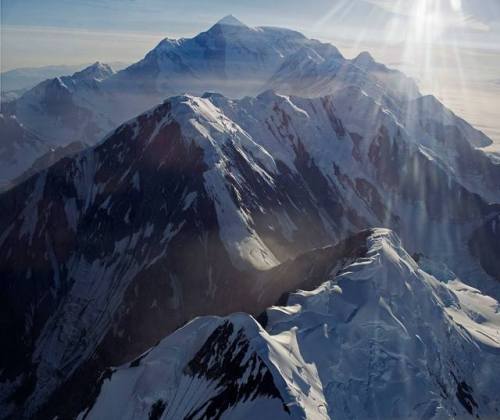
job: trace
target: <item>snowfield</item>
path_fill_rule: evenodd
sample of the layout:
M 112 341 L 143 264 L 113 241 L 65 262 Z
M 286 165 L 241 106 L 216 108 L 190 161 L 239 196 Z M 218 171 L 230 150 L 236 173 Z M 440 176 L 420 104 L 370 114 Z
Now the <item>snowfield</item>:
M 367 53 L 347 61 L 333 45 L 320 43 L 288 29 L 249 27 L 230 16 L 192 39 L 164 40 L 137 63 L 117 73 L 99 62 L 73 75 L 44 81 L 5 108 L 10 114 L 0 119 L 20 135 L 0 151 L 6 178 L 16 175 L 16 185 L 0 195 L 0 336 L 0 418 L 204 418 L 287 417 L 304 418 L 395 418 L 498 417 L 500 260 L 500 165 L 481 150 L 491 140 L 429 96 L 421 96 L 412 79 L 377 62 Z M 37 157 L 47 142 L 61 147 Z M 18 176 L 31 159 L 37 159 L 28 171 Z
M 455 418 L 478 417 L 493 418 L 499 415 L 500 357 L 500 318 L 498 302 L 465 285 L 450 272 L 435 271 L 434 275 L 425 271 L 407 254 L 394 232 L 377 228 L 367 239 L 368 250 L 365 256 L 344 267 L 339 275 L 312 291 L 299 291 L 289 296 L 286 305 L 268 309 L 265 329 L 248 314 L 234 314 L 225 318 L 209 317 L 198 318 L 165 339 L 132 363 L 111 369 L 101 383 L 101 390 L 94 404 L 80 416 L 89 419 L 148 419 L 155 411 L 161 419 L 221 417 L 229 419 L 260 418 L 266 419 L 297 418 L 323 419 L 372 418 Z

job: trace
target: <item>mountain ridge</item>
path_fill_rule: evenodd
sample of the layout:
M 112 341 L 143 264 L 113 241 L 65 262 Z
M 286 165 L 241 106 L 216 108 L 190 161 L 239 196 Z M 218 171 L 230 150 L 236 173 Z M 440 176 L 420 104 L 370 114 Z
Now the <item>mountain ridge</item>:
M 194 316 L 216 311 L 255 310 L 249 298 L 265 291 L 265 283 L 250 281 L 247 273 L 263 273 L 308 250 L 339 241 L 364 228 L 383 225 L 396 229 L 411 246 L 411 251 L 433 256 L 493 295 L 499 292 L 497 271 L 466 248 L 473 231 L 499 212 L 499 208 L 463 187 L 460 180 L 427 155 L 375 101 L 368 102 L 378 116 L 361 130 L 349 112 L 348 98 L 359 100 L 348 88 L 344 94 L 313 99 L 284 96 L 269 91 L 257 97 L 235 101 L 213 93 L 202 98 L 189 95 L 174 97 L 122 125 L 94 147 L 64 159 L 0 196 L 0 209 L 10 217 L 1 221 L 0 263 L 4 269 L 0 319 L 10 319 L 11 330 L 1 332 L 12 340 L 0 353 L 2 360 L 10 360 L 10 369 L 2 374 L 35 382 L 34 393 L 23 407 L 28 418 L 44 407 L 53 407 L 50 398 L 74 380 L 80 387 L 91 381 L 80 369 L 95 373 L 135 355 Z M 474 247 L 492 246 L 493 253 L 499 251 L 488 236 L 478 236 Z M 29 325 L 28 335 L 18 337 L 20 325 Z M 441 237 L 451 238 L 443 249 Z M 10 356 L 15 348 L 19 353 L 15 361 Z M 192 295 L 191 290 L 203 290 L 203 295 Z M 164 295 L 163 306 L 157 299 Z
M 343 58 L 336 48 L 285 30 L 232 27 L 225 33 L 216 25 L 193 39 L 163 41 L 140 62 L 101 81 L 92 76 L 110 73 L 97 64 L 90 71 L 90 79 L 73 76 L 48 80 L 29 92 L 17 106 L 36 107 L 51 117 L 24 114 L 49 132 L 56 121 L 60 143 L 82 136 L 93 139 L 91 146 L 41 169 L 0 196 L 0 265 L 2 269 L 0 296 L 0 335 L 7 338 L 0 351 L 0 406 L 4 417 L 33 418 L 76 417 L 98 393 L 98 377 L 108 378 L 108 367 L 133 361 L 163 338 L 195 317 L 245 311 L 256 316 L 273 304 L 284 306 L 284 323 L 307 318 L 288 306 L 297 287 L 316 291 L 312 300 L 340 300 L 339 307 L 320 306 L 345 325 L 358 317 L 352 306 L 364 306 L 354 298 L 365 298 L 373 312 L 382 314 L 389 331 L 405 331 L 389 314 L 404 315 L 403 326 L 416 327 L 403 305 L 391 305 L 406 296 L 414 303 L 419 299 L 399 276 L 403 272 L 423 288 L 427 311 L 445 314 L 435 322 L 453 330 L 453 340 L 469 349 L 447 316 L 493 319 L 464 303 L 460 309 L 454 296 L 464 292 L 468 301 L 480 290 L 489 304 L 500 297 L 500 231 L 496 228 L 500 215 L 500 168 L 476 147 L 486 140 L 481 133 L 447 110 L 436 99 L 415 95 L 413 83 L 399 73 L 372 68 L 371 60 L 362 55 L 359 65 Z M 492 414 L 486 399 L 478 396 L 463 371 L 455 373 L 457 384 L 442 365 L 431 371 L 444 383 L 447 395 L 458 392 L 463 400 L 429 399 L 426 413 L 456 409 L 477 414 L 469 396 L 486 414 Z M 254 360 L 259 381 L 276 373 L 254 352 L 237 352 L 248 347 L 249 339 L 217 321 L 215 338 L 184 372 L 197 378 L 196 370 L 214 360 L 207 356 L 224 337 L 233 339 L 230 349 L 219 354 L 225 360 L 233 353 Z M 297 399 L 308 398 L 302 372 L 278 381 L 301 384 L 292 397 L 266 379 L 263 388 L 243 385 L 243 395 L 274 396 L 281 411 L 312 412 L 319 407 L 293 405 Z M 262 93 L 233 100 L 222 94 L 207 76 L 234 81 L 257 69 L 265 73 L 277 75 Z M 214 91 L 199 95 L 183 92 L 156 103 L 163 87 L 156 82 L 176 73 L 203 76 L 191 90 L 214 86 Z M 116 128 L 110 112 L 126 116 L 121 107 L 145 92 L 151 95 L 133 105 L 141 110 Z M 440 286 L 419 271 L 432 270 L 435 278 L 450 272 L 469 284 Z M 339 297 L 336 289 L 316 290 L 319 284 L 334 277 L 346 280 L 345 294 Z M 361 416 L 365 406 L 384 417 L 392 415 L 388 407 L 368 400 L 352 409 Z M 320 388 L 319 371 L 309 379 L 317 402 L 336 399 Z M 270 310 L 259 319 L 269 328 L 279 328 L 278 313 Z M 427 337 L 428 348 L 451 348 L 449 341 Z M 384 267 L 394 273 L 396 297 L 390 293 Z M 139 409 L 157 413 L 166 407 L 156 400 Z M 356 277 L 358 270 L 378 275 L 380 284 Z M 365 235 L 377 236 L 369 242 L 374 255 L 366 256 Z M 114 96 L 128 78 L 133 82 L 127 91 Z M 411 334 L 406 339 L 418 348 L 420 342 Z M 428 377 L 427 390 L 440 391 Z M 300 95 L 292 95 L 292 81 L 303 81 L 294 88 Z M 254 51 L 263 52 L 264 61 L 255 60 Z M 394 400 L 395 414 L 406 409 Z M 366 395 L 353 387 L 348 395 Z M 476 360 L 467 349 L 463 360 Z M 214 410 L 224 404 L 217 395 Z M 313 305 L 319 319 L 326 314 Z M 371 347 L 363 341 L 362 353 Z M 235 374 L 227 383 L 234 386 Z M 381 227 L 391 230 L 369 231 Z
M 493 416 L 498 413 L 497 378 L 480 367 L 492 362 L 500 346 L 500 339 L 476 332 L 474 327 L 486 332 L 489 326 L 476 324 L 477 316 L 486 317 L 498 330 L 500 319 L 493 309 L 498 303 L 466 287 L 456 278 L 445 280 L 427 273 L 405 252 L 396 236 L 385 229 L 375 229 L 365 238 L 367 249 L 357 259 L 345 264 L 339 273 L 315 289 L 300 290 L 288 297 L 285 305 L 268 309 L 267 323 L 263 326 L 246 314 L 235 314 L 225 318 L 198 317 L 149 350 L 134 362 L 113 369 L 101 384 L 101 390 L 95 401 L 83 412 L 87 418 L 147 418 L 152 402 L 161 401 L 163 419 L 214 414 L 246 419 L 250 413 L 265 418 L 337 418 L 371 416 L 374 412 L 379 418 L 419 416 L 438 418 L 445 416 Z M 466 360 L 475 359 L 475 368 L 471 369 L 456 352 L 467 354 Z M 437 347 L 441 350 L 439 364 L 433 363 L 437 357 L 427 354 Z M 266 365 L 265 378 L 253 377 L 265 371 L 255 362 L 258 358 Z M 418 312 L 418 324 L 407 314 L 413 310 Z M 266 395 L 255 386 L 264 383 L 269 391 Z M 187 350 L 179 354 L 177 345 L 187 346 Z M 479 344 L 482 350 L 480 356 L 475 348 Z M 353 354 L 361 353 L 366 356 L 354 358 Z M 233 346 L 236 340 L 239 344 L 238 352 Z M 433 334 L 426 329 L 431 322 Z M 364 341 L 371 341 L 371 347 L 365 346 Z M 460 342 L 463 349 L 454 349 Z M 229 393 L 233 386 L 239 391 Z M 423 352 L 428 358 L 418 358 Z M 170 379 L 160 382 L 157 377 Z M 425 311 L 428 304 L 433 311 Z
M 172 39 L 166 38 L 145 55 L 143 59 L 113 74 L 109 69 L 88 80 L 80 80 L 74 75 L 43 82 L 5 106 L 5 112 L 14 115 L 28 129 L 52 145 L 61 146 L 74 141 L 90 144 L 94 144 L 121 123 L 162 102 L 166 97 L 189 93 L 199 97 L 207 91 L 215 91 L 230 97 L 241 98 L 247 95 L 254 96 L 269 89 L 288 95 L 315 97 L 333 94 L 350 86 L 360 87 L 378 101 L 386 103 L 391 112 L 399 113 L 407 101 L 421 96 L 415 82 L 398 71 L 389 69 L 364 53 L 351 60 L 345 59 L 335 46 L 312 39 L 290 29 L 267 27 L 250 28 L 240 22 L 241 25 L 221 25 L 217 23 L 207 30 L 191 38 Z M 474 147 L 484 147 L 492 142 L 484 135 L 474 135 Z M 447 111 L 442 107 L 436 110 L 436 117 L 445 120 Z
M 287 29 L 268 27 L 251 28 L 245 25 L 224 25 L 230 32 L 226 35 L 220 32 L 221 25 L 215 25 L 194 37 L 176 40 L 164 39 L 140 61 L 126 68 L 89 90 L 89 86 L 83 86 L 74 95 L 74 104 L 94 114 L 106 114 L 106 119 L 97 116 L 95 123 L 102 128 L 98 136 L 87 135 L 83 139 L 80 132 L 75 133 L 81 138 L 72 138 L 88 143 L 93 143 L 108 130 L 139 113 L 162 101 L 167 96 L 176 95 L 188 92 L 199 95 L 208 90 L 218 90 L 227 95 L 232 93 L 239 97 L 249 94 L 254 95 L 265 88 L 265 84 L 272 76 L 284 58 L 307 44 L 314 49 L 328 45 L 313 40 L 309 40 L 298 32 Z M 55 143 L 65 141 L 56 134 L 61 127 L 53 126 L 50 131 L 39 124 L 34 116 L 27 111 L 27 106 L 37 106 L 27 92 L 25 98 L 10 106 L 21 121 L 41 135 L 54 136 L 59 137 L 51 140 Z M 122 97 L 113 97 L 124 90 L 137 101 L 137 106 L 128 109 L 121 103 Z M 108 104 L 109 100 L 116 109 L 111 114 Z M 105 119 L 113 120 L 112 125 Z M 337 49 L 335 55 L 341 56 Z

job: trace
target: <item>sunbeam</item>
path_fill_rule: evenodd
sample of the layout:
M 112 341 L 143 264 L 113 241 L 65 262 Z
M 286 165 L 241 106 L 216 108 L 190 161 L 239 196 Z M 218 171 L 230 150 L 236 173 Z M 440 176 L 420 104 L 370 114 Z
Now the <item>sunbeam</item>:
M 491 72 L 498 64 L 498 22 L 500 14 L 500 4 L 488 1 L 480 2 L 473 0 L 367 0 L 348 1 L 331 1 L 331 7 L 316 23 L 311 30 L 318 34 L 328 34 L 327 39 L 337 43 L 348 57 L 354 57 L 362 51 L 368 50 L 379 60 L 408 74 L 416 80 L 423 94 L 433 94 L 459 115 L 473 122 L 477 127 L 485 130 L 487 134 L 500 144 L 500 130 L 497 117 L 491 106 L 497 99 L 500 92 L 500 84 L 494 82 L 499 78 Z M 361 16 L 353 32 L 354 16 Z
M 500 155 L 491 150 L 495 129 L 500 151 L 500 121 L 497 116 L 500 93 L 500 0 L 255 0 L 251 2 L 187 0 L 172 2 L 161 0 L 1 0 L 0 211 L 0 419 L 83 418 L 90 420 L 173 420 L 187 418 L 225 418 L 235 420 L 465 418 L 498 418 L 500 403 Z

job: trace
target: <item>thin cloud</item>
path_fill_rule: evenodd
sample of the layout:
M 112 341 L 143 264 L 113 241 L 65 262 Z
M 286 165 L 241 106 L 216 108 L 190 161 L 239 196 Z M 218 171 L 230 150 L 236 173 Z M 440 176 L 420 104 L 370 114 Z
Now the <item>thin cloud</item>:
M 426 0 L 353 0 L 356 1 L 367 1 L 384 9 L 393 13 L 405 15 L 410 17 L 416 13 L 418 3 L 426 1 L 430 9 L 435 13 L 439 13 L 443 19 L 446 19 L 448 25 L 467 29 L 484 31 L 494 29 L 500 25 L 500 1 L 496 0 L 434 0 L 430 2 Z

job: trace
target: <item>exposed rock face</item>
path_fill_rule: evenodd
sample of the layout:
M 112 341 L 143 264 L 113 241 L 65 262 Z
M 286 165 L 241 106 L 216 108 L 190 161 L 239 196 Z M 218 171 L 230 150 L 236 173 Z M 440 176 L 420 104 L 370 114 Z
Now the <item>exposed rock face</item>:
M 396 228 L 415 251 L 441 259 L 461 274 L 475 267 L 475 281 L 494 291 L 498 289 L 467 249 L 471 229 L 499 210 L 469 190 L 427 155 L 398 125 L 394 118 L 378 110 L 369 127 L 361 127 L 356 134 L 346 113 L 343 95 L 314 99 L 289 98 L 268 92 L 255 99 L 232 101 L 218 95 L 176 97 L 118 128 L 96 147 L 60 161 L 0 197 L 1 214 L 11 215 L 1 222 L 0 264 L 3 268 L 1 302 L 3 336 L 10 337 L 0 354 L 9 367 L 2 372 L 4 384 L 17 378 L 21 385 L 9 385 L 8 400 L 21 388 L 31 397 L 24 405 L 25 415 L 31 415 L 66 381 L 76 377 L 81 386 L 82 370 L 95 374 L 105 366 L 116 365 L 140 353 L 164 336 L 195 316 L 209 313 L 226 314 L 240 309 L 254 314 L 273 302 L 262 298 L 266 289 L 275 298 L 294 287 L 274 286 L 271 280 L 257 282 L 259 275 L 308 250 L 329 244 L 365 227 L 383 225 Z
M 78 153 L 82 151 L 87 147 L 85 144 L 78 142 L 74 142 L 64 146 L 56 147 L 52 148 L 44 154 L 39 157 L 25 170 L 18 176 L 12 179 L 9 184 L 5 189 L 6 190 L 29 179 L 32 176 L 51 166 L 60 160 Z
M 390 95 L 397 99 L 418 96 L 418 90 L 414 82 L 397 72 L 376 64 L 367 67 L 362 60 L 346 60 L 333 45 L 309 39 L 298 32 L 286 29 L 267 27 L 251 28 L 232 18 L 220 21 L 206 31 L 188 39 L 164 39 L 141 60 L 116 73 L 107 65 L 98 62 L 72 75 L 45 80 L 8 104 L 9 112 L 13 114 L 29 129 L 52 144 L 62 146 L 75 141 L 93 144 L 113 128 L 163 101 L 166 97 L 187 93 L 201 95 L 207 91 L 219 92 L 230 97 L 240 98 L 246 95 L 256 95 L 268 89 L 305 96 L 318 96 L 332 93 L 347 86 L 359 86 L 377 96 Z
M 0 136 L 1 140 L 0 147 L 0 191 L 4 190 L 11 187 L 11 181 L 28 169 L 34 159 L 50 150 L 50 145 L 28 130 L 12 115 L 8 115 L 0 114 Z
M 241 419 L 258 417 L 263 419 L 300 418 L 454 418 L 497 417 L 499 412 L 500 326 L 498 302 L 465 285 L 449 271 L 424 258 L 420 258 L 420 265 L 407 254 L 394 233 L 380 228 L 353 242 L 361 248 L 356 257 L 343 264 L 340 272 L 312 291 L 299 291 L 289 296 L 283 306 L 275 306 L 268 310 L 265 329 L 247 314 L 234 314 L 226 318 L 206 317 L 198 318 L 166 338 L 136 361 L 113 370 L 101 383 L 100 393 L 83 413 L 87 419 L 147 419 L 161 402 L 163 419 L 215 417 Z M 322 260 L 326 268 L 332 261 Z
M 162 102 L 166 97 L 187 93 L 199 96 L 208 91 L 218 92 L 233 98 L 241 98 L 248 94 L 254 96 L 269 89 L 285 94 L 306 97 L 317 97 L 335 94 L 350 87 L 358 88 L 399 118 L 406 113 L 408 124 L 420 124 L 429 120 L 452 126 L 458 126 L 465 140 L 476 147 L 489 145 L 492 141 L 446 109 L 434 97 L 421 97 L 415 82 L 401 73 L 374 61 L 368 53 L 363 53 L 352 60 L 345 59 L 335 46 L 310 39 L 292 30 L 267 27 L 251 28 L 232 18 L 218 22 L 208 30 L 190 39 L 164 39 L 140 61 L 116 73 L 107 65 L 98 62 L 70 76 L 58 77 L 44 81 L 3 106 L 3 112 L 14 115 L 25 128 L 52 145 L 64 146 L 75 141 L 93 145 L 107 133 L 123 122 Z
M 234 101 L 216 93 L 176 96 L 119 126 L 93 147 L 63 158 L 0 196 L 0 334 L 6 341 L 0 348 L 0 397 L 3 416 L 52 418 L 76 415 L 99 394 L 89 388 L 108 366 L 116 366 L 132 359 L 196 316 L 244 311 L 256 316 L 273 303 L 286 304 L 288 293 L 299 287 L 313 288 L 328 278 L 355 249 L 346 238 L 366 228 L 386 226 L 399 234 L 410 253 L 429 257 L 450 267 L 461 278 L 497 298 L 500 294 L 499 269 L 495 261 L 500 249 L 495 221 L 500 213 L 499 167 L 474 146 L 486 144 L 484 136 L 429 97 L 420 97 L 405 76 L 372 62 L 365 54 L 353 61 L 345 60 L 336 49 L 288 30 L 248 28 L 229 18 L 191 40 L 165 40 L 141 62 L 115 75 L 98 65 L 70 77 L 50 80 L 36 87 L 15 104 L 19 116 L 42 132 L 56 133 L 58 145 L 82 138 L 95 140 L 129 112 L 118 105 L 132 103 L 141 109 L 171 90 L 165 83 L 173 75 L 191 75 L 175 87 L 179 89 L 195 80 L 237 81 L 253 71 L 263 83 L 287 92 L 292 84 L 304 98 L 268 92 Z M 245 388 L 240 395 L 270 395 L 284 413 L 289 400 L 265 378 L 265 389 Z M 478 402 L 471 382 L 454 371 L 461 400 L 472 409 Z M 146 408 L 156 418 L 168 409 L 164 398 Z M 235 343 L 246 348 L 246 337 L 238 335 L 240 328 L 227 326 Z M 259 359 L 251 356 L 259 379 L 270 377 Z M 219 401 L 196 407 L 198 413 L 211 412 L 223 404 Z M 125 95 L 143 95 L 144 101 L 126 101 L 124 96 L 113 96 L 125 86 Z M 330 398 L 318 389 L 314 396 L 320 405 Z M 63 398 L 67 392 L 84 394 L 84 400 Z M 301 73 L 315 77 L 295 85 Z M 339 242 L 337 247 L 306 253 Z M 315 99 L 316 90 L 330 93 Z

